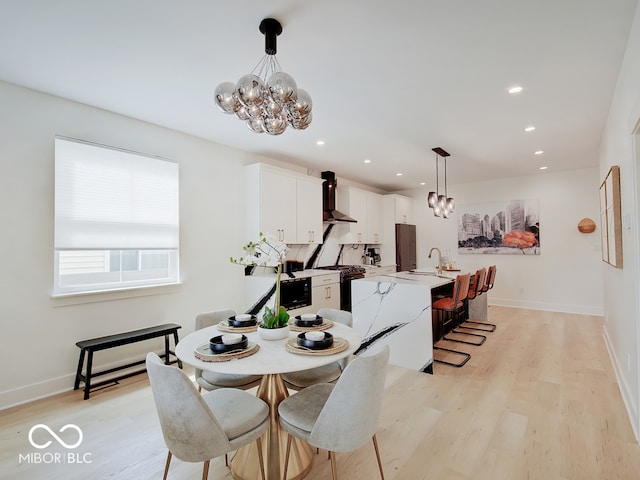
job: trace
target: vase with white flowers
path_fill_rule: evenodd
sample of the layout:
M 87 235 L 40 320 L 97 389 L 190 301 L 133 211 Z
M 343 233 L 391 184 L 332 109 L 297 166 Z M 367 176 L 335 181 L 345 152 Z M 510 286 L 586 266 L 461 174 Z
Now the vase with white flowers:
M 247 266 L 273 267 L 276 271 L 275 300 L 274 308 L 265 305 L 262 319 L 258 326 L 258 332 L 261 337 L 267 339 L 279 339 L 286 338 L 289 333 L 288 323 L 290 316 L 284 307 L 280 305 L 280 284 L 283 264 L 285 260 L 288 249 L 287 245 L 272 235 L 260 232 L 258 242 L 251 241 L 243 247 L 244 256 L 237 258 L 231 257 L 230 262 L 237 264 Z

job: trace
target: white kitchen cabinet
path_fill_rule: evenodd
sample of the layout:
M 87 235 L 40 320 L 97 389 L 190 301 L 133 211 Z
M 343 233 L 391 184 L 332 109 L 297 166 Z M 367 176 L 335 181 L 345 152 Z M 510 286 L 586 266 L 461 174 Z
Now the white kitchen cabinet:
M 311 244 L 322 243 L 322 179 L 263 164 L 255 164 L 245 167 L 247 191 L 246 220 L 247 224 L 247 233 L 250 238 L 255 238 L 259 232 L 270 233 L 288 244 Z
M 367 192 L 366 196 L 367 202 L 366 201 L 367 219 L 367 230 L 366 243 L 373 244 L 378 244 L 383 242 L 383 222 L 382 218 L 383 214 L 383 196 L 372 192 Z
M 322 209 L 322 181 L 317 182 L 318 178 L 306 176 L 306 177 L 297 177 L 296 198 L 297 243 L 304 243 L 315 244 L 322 243 L 323 228 Z
M 395 223 L 402 224 L 413 224 L 412 205 L 412 200 L 411 198 L 395 194 L 393 194 L 386 197 L 391 198 L 394 205 L 395 219 Z
M 349 244 L 373 244 L 382 243 L 383 239 L 383 235 L 382 230 L 383 226 L 382 217 L 383 204 L 381 195 L 352 187 L 338 188 L 338 210 L 342 211 L 357 221 L 357 223 L 349 223 L 346 228 L 344 233 L 341 237 L 340 243 Z
M 254 235 L 261 231 L 265 233 L 269 232 L 277 236 L 278 239 L 287 243 L 296 243 L 297 236 L 296 223 L 296 178 L 267 170 L 261 172 L 260 186 L 261 200 L 261 219 L 260 226 Z
M 312 312 L 315 313 L 321 308 L 327 308 L 340 309 L 340 273 L 333 273 L 326 275 L 319 275 L 312 277 Z

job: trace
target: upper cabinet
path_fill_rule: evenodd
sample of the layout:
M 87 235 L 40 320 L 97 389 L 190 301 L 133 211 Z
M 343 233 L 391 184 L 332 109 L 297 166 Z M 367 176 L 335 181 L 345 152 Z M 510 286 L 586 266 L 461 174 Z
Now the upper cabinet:
M 382 229 L 383 225 L 382 218 L 382 195 L 352 187 L 347 187 L 343 188 L 338 188 L 338 209 L 358 221 L 345 225 L 344 233 L 341 237 L 341 243 L 350 244 L 377 244 L 383 242 L 383 236 Z
M 323 207 L 322 192 L 322 179 L 308 176 L 297 177 L 296 199 L 297 211 L 296 215 L 297 223 L 297 243 L 312 243 L 317 244 L 322 243 L 323 229 L 323 218 L 322 211 Z
M 273 234 L 280 240 L 290 244 L 301 244 L 322 243 L 322 179 L 263 164 L 255 164 L 245 167 L 247 191 L 247 233 L 252 238 L 260 232 Z
M 372 192 L 366 192 L 367 203 L 366 207 L 367 209 L 367 243 L 377 244 L 382 243 L 383 235 L 383 196 Z
M 391 206 L 391 212 L 394 219 L 394 223 L 399 224 L 413 224 L 412 205 L 412 199 L 408 197 L 396 194 L 385 195 L 385 197 L 389 201 Z

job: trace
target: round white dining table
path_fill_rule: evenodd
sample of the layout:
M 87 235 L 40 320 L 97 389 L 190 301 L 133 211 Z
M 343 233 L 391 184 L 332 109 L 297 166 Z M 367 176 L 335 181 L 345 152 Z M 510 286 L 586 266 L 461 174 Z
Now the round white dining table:
M 265 471 L 267 480 L 281 480 L 284 467 L 284 446 L 286 442 L 287 433 L 280 429 L 277 409 L 280 402 L 289 395 L 280 374 L 309 369 L 329 364 L 353 354 L 361 344 L 361 337 L 351 328 L 335 322 L 328 331 L 336 338 L 346 339 L 349 345 L 341 352 L 329 355 L 315 355 L 291 353 L 285 347 L 287 340 L 296 337 L 300 332 L 290 331 L 288 339 L 276 340 L 264 340 L 255 332 L 244 333 L 248 338 L 249 342 L 257 344 L 259 348 L 255 354 L 222 362 L 209 362 L 198 359 L 195 354 L 195 349 L 208 343 L 210 338 L 226 333 L 213 326 L 197 330 L 180 340 L 175 349 L 176 356 L 184 362 L 199 369 L 226 374 L 263 375 L 257 394 L 262 399 L 270 406 L 270 426 L 263 438 Z M 252 480 L 260 478 L 257 449 L 255 443 L 238 450 L 231 463 L 231 470 L 235 480 Z M 301 440 L 293 439 L 286 480 L 296 480 L 304 478 L 311 468 L 313 456 L 310 446 Z

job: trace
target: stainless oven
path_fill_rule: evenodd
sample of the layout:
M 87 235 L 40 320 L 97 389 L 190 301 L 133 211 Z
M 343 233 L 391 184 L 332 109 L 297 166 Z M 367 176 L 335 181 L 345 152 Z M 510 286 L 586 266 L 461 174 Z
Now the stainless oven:
M 311 277 L 303 277 L 301 278 L 281 279 L 280 290 L 280 304 L 288 310 L 290 310 L 312 305 L 311 282 Z

